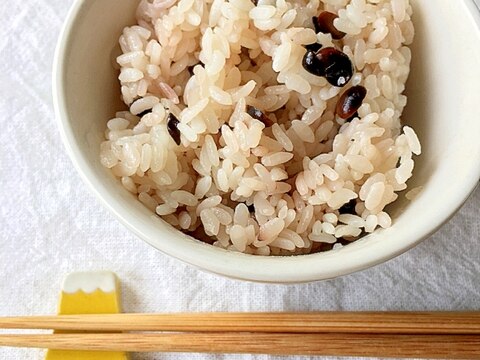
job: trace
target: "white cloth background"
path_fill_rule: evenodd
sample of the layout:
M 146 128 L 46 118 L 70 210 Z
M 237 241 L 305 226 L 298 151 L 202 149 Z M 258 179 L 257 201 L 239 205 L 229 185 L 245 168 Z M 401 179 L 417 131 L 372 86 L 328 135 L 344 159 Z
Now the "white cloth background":
M 61 142 L 53 115 L 51 92 L 51 71 L 54 48 L 62 23 L 73 0 L 2 0 L 0 4 L 0 121 L 0 316 L 50 314 L 55 313 L 62 279 L 68 272 L 103 269 L 115 271 L 122 280 L 125 310 L 129 312 L 200 311 L 391 310 L 480 310 L 480 189 L 476 191 L 456 216 L 432 237 L 407 253 L 384 264 L 362 272 L 330 281 L 293 286 L 253 284 L 225 279 L 199 271 L 156 251 L 130 233 L 93 197 L 74 170 Z M 275 359 L 267 356 L 176 355 L 166 354 L 138 355 L 134 359 Z M 43 352 L 35 350 L 0 348 L 0 359 L 41 359 Z

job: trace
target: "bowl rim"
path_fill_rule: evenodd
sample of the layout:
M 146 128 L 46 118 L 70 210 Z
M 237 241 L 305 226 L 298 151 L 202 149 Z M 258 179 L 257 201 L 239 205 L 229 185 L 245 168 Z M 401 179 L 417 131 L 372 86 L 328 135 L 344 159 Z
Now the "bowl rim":
M 403 241 L 391 242 L 389 247 L 374 244 L 358 248 L 354 252 L 348 251 L 348 247 L 323 253 L 297 256 L 270 257 L 254 255 L 254 256 L 225 250 L 193 240 L 181 241 L 177 238 L 172 239 L 168 237 L 160 242 L 153 241 L 153 225 L 132 218 L 128 210 L 119 205 L 118 200 L 95 175 L 91 165 L 83 155 L 68 119 L 65 90 L 66 54 L 77 17 L 86 0 L 75 0 L 69 11 L 58 40 L 55 52 L 53 66 L 53 99 L 55 114 L 61 137 L 71 160 L 82 179 L 105 207 L 116 216 L 119 221 L 131 231 L 156 249 L 175 258 L 206 271 L 231 278 L 242 280 L 267 283 L 300 283 L 331 279 L 365 269 L 387 261 L 407 251 L 432 234 L 459 209 L 475 189 L 480 175 L 480 167 L 470 169 L 468 183 L 449 204 L 451 210 L 443 212 L 434 222 L 422 227 L 416 235 Z M 480 32 L 480 9 L 474 0 L 463 0 L 468 8 Z M 302 267 L 298 266 L 298 258 L 302 258 Z M 338 253 L 342 253 L 342 261 L 338 261 Z M 187 237 L 172 227 L 175 232 Z

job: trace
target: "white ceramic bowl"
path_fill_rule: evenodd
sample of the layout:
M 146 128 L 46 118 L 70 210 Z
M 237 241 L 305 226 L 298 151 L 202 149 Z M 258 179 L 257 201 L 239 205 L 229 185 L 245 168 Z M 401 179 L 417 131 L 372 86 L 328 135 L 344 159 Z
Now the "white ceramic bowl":
M 119 182 L 99 163 L 99 148 L 107 121 L 121 106 L 116 72 L 112 67 L 112 52 L 124 26 L 133 24 L 137 0 L 77 0 L 70 12 L 58 45 L 54 69 L 54 97 L 56 113 L 64 142 L 77 169 L 85 181 L 106 207 L 137 235 L 157 249 L 176 258 L 205 270 L 237 279 L 267 282 L 296 283 L 332 278 L 370 267 L 395 257 L 414 246 L 438 229 L 462 204 L 475 187 L 480 176 L 480 119 L 478 113 L 480 105 L 480 20 L 479 11 L 472 0 L 413 0 L 416 38 L 413 48 L 413 65 L 408 87 L 409 104 L 403 118 L 404 122 L 416 128 L 423 146 L 423 154 L 417 160 L 413 179 L 409 183 L 410 187 L 423 186 L 424 190 L 413 202 L 397 201 L 391 208 L 394 222 L 391 228 L 377 231 L 356 242 L 338 250 L 303 256 L 281 257 L 260 257 L 225 251 L 202 243 L 174 229 L 148 210 L 121 186 Z

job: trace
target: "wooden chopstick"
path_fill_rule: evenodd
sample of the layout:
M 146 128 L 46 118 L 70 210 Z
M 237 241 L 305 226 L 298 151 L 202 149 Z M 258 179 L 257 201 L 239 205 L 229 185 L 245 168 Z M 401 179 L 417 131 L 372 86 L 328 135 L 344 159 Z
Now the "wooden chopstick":
M 177 314 L 129 314 L 73 315 L 33 317 L 18 317 L 0 318 L 0 328 L 19 329 L 48 329 L 70 331 L 92 331 L 96 332 L 119 331 L 159 331 L 182 332 L 245 332 L 268 333 L 358 333 L 381 334 L 458 334 L 471 335 L 480 334 L 480 312 L 313 312 L 311 313 L 199 313 Z
M 480 359 L 480 335 L 430 335 L 358 334 L 290 334 L 280 333 L 276 334 L 234 333 L 183 333 L 177 334 L 140 333 L 122 334 L 113 334 L 63 334 L 41 335 L 0 335 L 0 346 L 33 347 L 66 350 L 124 351 L 133 352 L 197 352 L 220 353 L 237 353 L 289 355 L 360 356 L 383 357 L 417 357 L 447 359 Z

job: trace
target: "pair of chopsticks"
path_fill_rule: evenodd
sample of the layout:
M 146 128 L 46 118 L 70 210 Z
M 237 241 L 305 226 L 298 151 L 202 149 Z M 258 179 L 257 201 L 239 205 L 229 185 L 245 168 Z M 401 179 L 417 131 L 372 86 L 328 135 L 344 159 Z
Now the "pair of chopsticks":
M 313 313 L 221 313 L 70 315 L 35 317 L 22 317 L 0 318 L 0 329 L 42 329 L 61 330 L 62 333 L 48 334 L 0 334 L 0 346 L 33 347 L 66 350 L 122 351 L 133 352 L 183 352 L 238 353 L 289 355 L 358 356 L 385 357 L 414 357 L 456 359 L 480 359 L 480 312 L 317 312 Z M 63 333 L 86 331 L 91 333 Z

